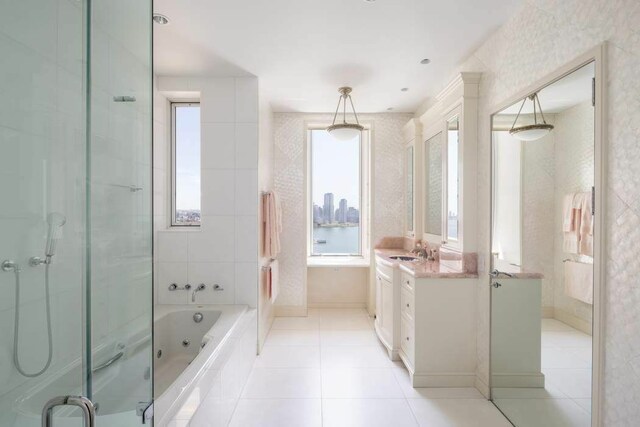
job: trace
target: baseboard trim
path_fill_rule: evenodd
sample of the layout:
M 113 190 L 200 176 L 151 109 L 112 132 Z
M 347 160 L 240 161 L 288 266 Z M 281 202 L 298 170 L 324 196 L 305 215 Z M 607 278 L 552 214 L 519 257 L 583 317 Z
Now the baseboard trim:
M 308 304 L 308 308 L 361 308 L 365 310 L 366 306 L 365 302 L 312 302 Z
M 555 309 L 553 318 L 562 322 L 591 336 L 592 334 L 592 328 L 590 322 L 584 320 L 572 314 L 560 309 Z
M 492 387 L 499 388 L 544 388 L 545 382 L 544 374 L 540 373 L 518 374 L 506 374 L 492 373 Z
M 542 318 L 554 318 L 554 307 L 544 306 L 543 306 L 541 310 L 541 314 Z
M 412 383 L 414 388 L 417 387 L 475 387 L 476 377 L 476 373 L 453 373 L 431 374 L 415 372 L 412 376 Z
M 309 314 L 306 306 L 274 306 L 274 313 L 275 317 L 305 317 Z
M 476 375 L 475 382 L 475 387 L 485 398 L 490 399 L 490 388 L 488 384 L 478 375 Z

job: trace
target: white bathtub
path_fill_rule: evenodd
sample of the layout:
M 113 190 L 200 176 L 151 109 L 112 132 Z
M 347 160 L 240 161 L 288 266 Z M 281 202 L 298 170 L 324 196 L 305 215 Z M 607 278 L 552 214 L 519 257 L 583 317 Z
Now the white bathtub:
M 216 388 L 216 381 L 222 381 L 222 371 L 233 368 L 233 373 L 229 379 L 232 383 L 225 385 L 225 400 L 237 399 L 255 358 L 257 341 L 256 310 L 240 305 L 159 305 L 155 307 L 154 324 L 154 417 L 156 426 L 165 426 L 176 420 L 192 420 L 203 400 L 221 395 L 220 388 Z M 196 313 L 202 314 L 202 320 L 199 324 L 193 320 Z M 217 389 L 209 396 L 211 389 Z

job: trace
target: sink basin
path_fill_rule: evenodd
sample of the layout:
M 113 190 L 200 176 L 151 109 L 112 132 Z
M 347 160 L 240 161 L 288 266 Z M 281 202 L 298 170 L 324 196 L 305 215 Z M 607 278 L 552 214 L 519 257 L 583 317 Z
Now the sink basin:
M 419 257 L 400 255 L 396 255 L 394 256 L 389 256 L 390 259 L 401 261 L 417 261 Z

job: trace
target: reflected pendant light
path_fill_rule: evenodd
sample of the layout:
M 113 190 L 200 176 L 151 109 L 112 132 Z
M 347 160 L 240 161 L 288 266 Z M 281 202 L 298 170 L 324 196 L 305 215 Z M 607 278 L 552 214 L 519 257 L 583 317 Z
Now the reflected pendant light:
M 516 139 L 523 141 L 534 141 L 544 137 L 554 129 L 553 125 L 546 123 L 539 100 L 537 93 L 534 93 L 523 100 L 522 104 L 519 110 L 515 120 L 509 132 Z M 524 105 L 527 99 L 531 100 L 533 104 L 534 116 L 534 124 L 521 126 L 516 126 L 517 121 Z M 541 123 L 538 122 L 537 113 L 537 107 L 539 110 L 542 121 Z
M 359 124 L 357 116 L 350 93 L 352 92 L 352 88 L 348 87 L 342 87 L 338 89 L 340 96 L 334 117 L 332 125 L 326 129 L 333 137 L 339 140 L 344 141 L 350 140 L 358 136 L 364 128 L 363 126 Z M 355 118 L 356 123 L 348 123 L 346 120 L 346 106 L 347 100 L 349 101 Z M 343 110 L 343 119 L 342 123 L 335 123 L 342 103 Z

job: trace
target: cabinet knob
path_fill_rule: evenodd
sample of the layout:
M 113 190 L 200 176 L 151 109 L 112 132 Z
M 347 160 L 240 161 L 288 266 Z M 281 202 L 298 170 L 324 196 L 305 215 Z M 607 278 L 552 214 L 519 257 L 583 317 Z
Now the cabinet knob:
M 407 302 L 406 307 L 409 308 L 410 306 L 409 302 L 408 304 Z
M 406 337 L 406 340 L 408 341 L 411 339 L 408 337 Z

